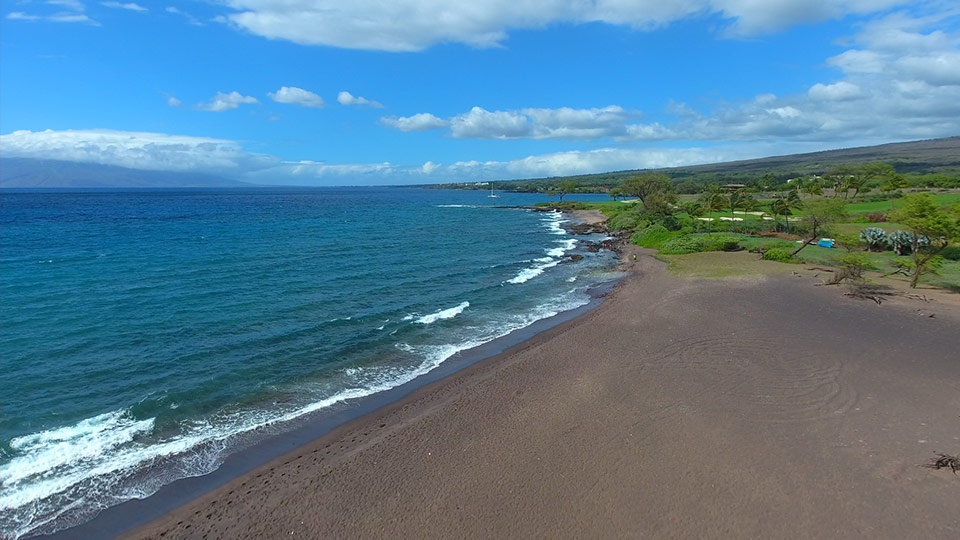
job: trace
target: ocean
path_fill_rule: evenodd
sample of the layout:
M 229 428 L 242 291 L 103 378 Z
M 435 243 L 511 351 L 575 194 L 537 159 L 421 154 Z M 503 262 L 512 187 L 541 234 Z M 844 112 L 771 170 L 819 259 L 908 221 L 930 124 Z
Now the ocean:
M 616 254 L 585 249 L 604 236 L 572 236 L 562 228 L 569 215 L 515 208 L 549 200 L 545 195 L 504 193 L 496 200 L 486 192 L 399 188 L 264 188 L 218 190 L 0 191 L 0 532 L 11 539 L 52 532 L 90 520 L 99 510 L 151 494 L 176 479 L 211 473 L 232 453 L 364 397 L 416 380 L 455 356 L 553 315 L 588 304 L 590 288 L 615 278 Z M 578 200 L 610 200 L 599 194 Z

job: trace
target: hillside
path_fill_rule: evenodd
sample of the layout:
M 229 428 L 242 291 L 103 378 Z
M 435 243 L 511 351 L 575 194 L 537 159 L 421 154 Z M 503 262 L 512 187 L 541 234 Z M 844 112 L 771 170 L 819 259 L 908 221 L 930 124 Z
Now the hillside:
M 22 158 L 0 158 L 0 188 L 170 188 L 193 187 L 241 187 L 251 185 L 246 183 L 206 174 L 179 172 L 139 170 L 115 166 L 54 160 L 46 160 Z
M 654 171 L 665 173 L 676 182 L 687 180 L 698 183 L 745 183 L 768 173 L 773 174 L 781 182 L 791 178 L 821 174 L 838 165 L 851 165 L 878 162 L 890 163 L 900 174 L 931 174 L 940 173 L 960 175 L 960 137 L 946 138 L 817 152 L 684 167 L 658 169 Z M 618 185 L 629 176 L 636 174 L 641 170 L 629 170 L 597 174 L 524 180 L 505 180 L 496 182 L 497 189 L 524 191 L 548 190 L 562 180 L 574 180 L 580 188 L 593 186 L 604 188 Z M 441 187 L 456 187 L 466 189 L 488 189 L 488 186 L 475 186 L 447 184 Z

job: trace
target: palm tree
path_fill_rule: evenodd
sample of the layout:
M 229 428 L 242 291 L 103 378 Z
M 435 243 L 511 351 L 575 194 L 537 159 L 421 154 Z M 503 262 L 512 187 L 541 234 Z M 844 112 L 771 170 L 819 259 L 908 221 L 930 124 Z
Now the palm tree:
M 800 184 L 799 188 L 804 193 L 810 196 L 823 196 L 823 188 L 820 182 L 817 178 L 809 178 Z
M 789 216 L 793 214 L 793 210 L 802 208 L 804 205 L 797 190 L 791 190 L 784 200 L 784 205 L 782 214 L 785 216 L 786 232 L 789 232 Z
M 781 215 L 786 216 L 785 212 L 790 212 L 790 210 L 785 199 L 782 196 L 778 195 L 770 202 L 770 211 L 774 219 L 774 229 L 776 230 L 778 226 L 777 217 Z

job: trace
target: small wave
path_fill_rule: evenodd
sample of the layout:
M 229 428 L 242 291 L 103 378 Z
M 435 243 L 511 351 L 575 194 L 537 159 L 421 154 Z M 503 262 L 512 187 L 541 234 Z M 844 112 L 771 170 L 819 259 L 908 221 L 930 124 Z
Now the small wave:
M 443 205 L 439 205 L 435 206 L 438 208 L 479 208 L 479 206 L 478 205 L 456 204 L 441 204 Z
M 561 224 L 566 222 L 569 220 L 563 219 L 563 213 L 555 211 L 547 214 L 547 218 L 543 220 L 551 234 L 564 235 L 568 233 L 562 228 Z
M 455 317 L 464 311 L 471 304 L 467 301 L 465 301 L 454 307 L 439 311 L 435 313 L 418 318 L 415 322 L 422 324 L 430 324 L 442 319 L 449 319 Z
M 521 270 L 515 277 L 505 282 L 512 284 L 522 284 L 542 274 L 547 269 L 556 266 L 561 261 L 549 257 L 537 259 L 536 260 L 539 264 Z
M 561 257 L 568 251 L 572 249 L 578 242 L 578 240 L 571 238 L 572 239 L 558 240 L 554 242 L 562 245 L 559 247 L 546 250 L 547 254 L 552 257 Z

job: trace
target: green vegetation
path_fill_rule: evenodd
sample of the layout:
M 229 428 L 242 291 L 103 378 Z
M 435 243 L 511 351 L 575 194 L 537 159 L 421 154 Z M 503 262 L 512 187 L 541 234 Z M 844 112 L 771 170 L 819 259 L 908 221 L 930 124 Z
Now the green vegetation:
M 711 186 L 697 196 L 679 196 L 674 189 L 675 183 L 663 175 L 644 173 L 626 179 L 614 192 L 637 198 L 631 201 L 612 200 L 598 203 L 566 202 L 549 205 L 564 209 L 597 209 L 607 214 L 609 230 L 625 235 L 633 244 L 654 249 L 673 266 L 684 266 L 677 257 L 698 253 L 741 251 L 752 252 L 755 259 L 785 263 L 806 263 L 837 268 L 834 278 L 837 283 L 846 279 L 861 280 L 868 269 L 888 275 L 903 275 L 913 287 L 921 282 L 960 291 L 960 192 L 905 194 L 893 190 L 861 202 L 865 185 L 856 181 L 849 183 L 846 196 L 834 187 L 828 188 L 820 195 L 798 183 L 789 190 L 763 194 L 750 191 L 741 186 Z M 817 244 L 824 237 L 834 238 L 835 247 L 822 247 Z M 890 168 L 877 166 L 872 170 L 889 172 Z M 768 185 L 774 182 L 769 177 L 761 181 Z M 839 168 L 849 177 L 850 169 Z
M 638 245 L 654 249 L 674 267 L 695 267 L 708 260 L 714 265 L 720 259 L 703 257 L 708 253 L 743 250 L 735 267 L 743 267 L 743 256 L 761 260 L 835 266 L 839 277 L 859 279 L 867 269 L 887 275 L 902 275 L 912 288 L 924 283 L 960 291 L 960 137 L 944 139 L 703 166 L 647 171 L 625 171 L 575 177 L 497 182 L 496 189 L 547 192 L 561 198 L 548 206 L 563 210 L 596 209 L 608 216 L 607 227 Z M 611 200 L 587 203 L 565 200 L 584 192 L 607 192 Z M 485 183 L 444 187 L 490 189 Z M 833 239 L 833 248 L 816 245 L 824 238 Z M 682 261 L 696 253 L 699 263 L 690 265 Z M 693 272 L 700 276 L 706 271 L 702 268 Z
M 902 207 L 896 211 L 894 218 L 907 227 L 912 240 L 910 261 L 899 262 L 899 268 L 909 275 L 911 288 L 917 288 L 920 277 L 926 274 L 935 274 L 945 265 L 945 259 L 939 255 L 952 242 L 960 241 L 960 205 L 947 211 L 939 207 L 930 194 L 922 193 L 906 197 Z M 926 242 L 920 242 L 923 237 Z

